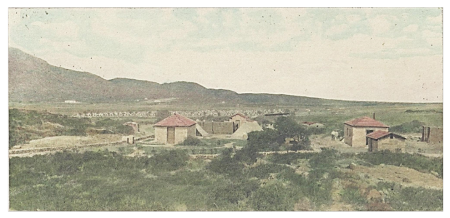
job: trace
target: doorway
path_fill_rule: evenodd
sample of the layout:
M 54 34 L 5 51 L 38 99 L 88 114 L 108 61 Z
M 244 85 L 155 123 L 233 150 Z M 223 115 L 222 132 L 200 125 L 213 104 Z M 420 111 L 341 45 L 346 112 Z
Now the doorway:
M 373 130 L 366 130 L 366 145 L 368 145 L 368 140 L 367 135 L 375 131 Z
M 170 144 L 175 144 L 175 127 L 168 127 L 167 130 L 167 143 Z

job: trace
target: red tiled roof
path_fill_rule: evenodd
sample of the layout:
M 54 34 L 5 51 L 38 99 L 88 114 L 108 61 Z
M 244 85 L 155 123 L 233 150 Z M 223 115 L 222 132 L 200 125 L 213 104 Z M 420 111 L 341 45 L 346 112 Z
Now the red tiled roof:
M 189 127 L 196 124 L 196 122 L 190 119 L 185 117 L 178 114 L 174 114 L 162 120 L 154 125 L 154 126 L 167 127 Z
M 368 137 L 373 139 L 377 139 L 381 138 L 390 134 L 389 132 L 378 130 L 366 135 L 366 137 Z
M 347 124 L 351 126 L 362 127 L 390 127 L 380 122 L 369 117 L 362 117 L 349 121 L 345 122 L 345 124 Z
M 393 135 L 400 138 L 406 139 L 406 138 L 402 136 L 391 132 L 387 132 L 380 130 L 376 131 L 375 131 L 365 136 L 367 137 L 378 140 L 379 139 L 385 137 L 389 135 Z

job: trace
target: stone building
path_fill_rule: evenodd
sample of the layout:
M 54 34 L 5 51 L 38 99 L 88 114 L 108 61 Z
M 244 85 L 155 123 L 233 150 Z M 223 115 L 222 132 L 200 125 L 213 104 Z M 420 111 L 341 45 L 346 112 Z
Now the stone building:
M 423 141 L 429 143 L 442 143 L 443 141 L 443 128 L 441 127 L 435 127 L 423 126 L 421 131 L 422 135 L 421 141 Z
M 227 121 L 234 123 L 233 132 L 235 132 L 243 123 L 252 122 L 253 122 L 250 118 L 240 113 L 237 113 L 230 117 L 231 118 Z
M 368 141 L 368 150 L 369 152 L 373 152 L 385 150 L 388 150 L 392 152 L 400 152 L 404 153 L 406 148 L 406 138 L 400 135 L 390 132 L 388 132 L 379 130 L 369 134 L 366 136 Z
M 155 140 L 160 143 L 167 144 L 177 144 L 184 141 L 188 136 L 196 137 L 196 122 L 190 119 L 185 117 L 178 114 L 174 114 L 162 120 L 154 125 L 155 129 Z
M 364 147 L 368 144 L 368 140 L 366 136 L 367 135 L 375 131 L 381 131 L 388 132 L 389 126 L 386 125 L 376 120 L 369 117 L 361 117 L 344 123 L 344 142 L 349 145 L 353 147 Z
M 127 143 L 130 144 L 134 144 L 135 142 L 135 140 L 134 135 L 129 135 L 127 136 L 122 136 L 122 141 Z

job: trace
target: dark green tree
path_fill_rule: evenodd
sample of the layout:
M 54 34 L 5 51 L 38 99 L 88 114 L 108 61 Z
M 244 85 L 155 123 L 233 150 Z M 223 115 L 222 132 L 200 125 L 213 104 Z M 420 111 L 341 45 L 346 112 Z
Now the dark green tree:
M 310 144 L 309 137 L 311 133 L 305 126 L 298 124 L 295 120 L 290 117 L 279 117 L 276 121 L 274 125 L 274 128 L 276 128 L 279 134 L 283 139 L 288 138 L 293 138 L 294 140 L 292 144 L 291 150 L 306 150 L 310 149 Z

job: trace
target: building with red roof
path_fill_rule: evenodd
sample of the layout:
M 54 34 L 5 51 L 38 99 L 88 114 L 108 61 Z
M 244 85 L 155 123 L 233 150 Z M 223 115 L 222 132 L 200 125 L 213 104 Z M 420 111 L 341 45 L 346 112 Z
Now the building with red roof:
M 155 131 L 155 141 L 165 144 L 177 144 L 184 141 L 188 136 L 196 137 L 196 122 L 190 119 L 178 114 L 174 114 L 160 121 L 154 125 Z
M 366 135 L 366 137 L 368 141 L 368 151 L 370 152 L 374 152 L 384 150 L 389 150 L 395 152 L 405 152 L 406 144 L 406 138 L 402 136 L 395 133 L 378 130 L 371 133 Z
M 364 147 L 368 144 L 368 140 L 365 136 L 375 131 L 381 131 L 388 132 L 389 126 L 386 125 L 379 121 L 375 120 L 375 115 L 374 118 L 366 117 L 357 118 L 344 123 L 344 142 L 349 145 L 353 147 Z

